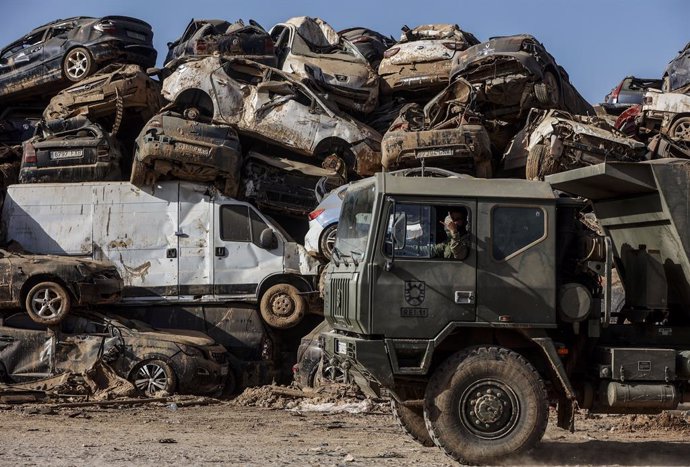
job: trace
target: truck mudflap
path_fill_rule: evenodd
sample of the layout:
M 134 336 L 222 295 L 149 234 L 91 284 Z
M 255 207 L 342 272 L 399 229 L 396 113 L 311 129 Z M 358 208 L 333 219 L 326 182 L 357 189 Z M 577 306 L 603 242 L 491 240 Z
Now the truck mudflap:
M 324 342 L 324 354 L 330 363 L 342 369 L 346 378 L 351 378 L 359 387 L 365 395 L 372 397 L 380 397 L 382 388 L 392 388 L 394 384 L 392 369 L 387 354 L 384 340 L 367 340 L 343 335 L 332 332 L 321 333 L 320 339 Z

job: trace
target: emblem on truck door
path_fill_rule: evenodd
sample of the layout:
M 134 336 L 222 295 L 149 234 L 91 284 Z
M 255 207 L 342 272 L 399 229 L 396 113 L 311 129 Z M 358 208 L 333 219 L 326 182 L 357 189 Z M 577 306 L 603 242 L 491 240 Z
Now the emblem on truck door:
M 420 281 L 406 281 L 405 284 L 404 293 L 405 299 L 409 305 L 416 307 L 420 305 L 424 302 L 425 296 L 425 283 Z

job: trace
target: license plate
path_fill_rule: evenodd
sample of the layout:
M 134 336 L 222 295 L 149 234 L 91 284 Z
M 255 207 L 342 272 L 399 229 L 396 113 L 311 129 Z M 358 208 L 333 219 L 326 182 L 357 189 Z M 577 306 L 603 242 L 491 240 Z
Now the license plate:
M 417 158 L 433 157 L 446 156 L 450 156 L 454 153 L 452 149 L 435 149 L 429 150 L 418 151 L 416 155 Z
M 127 30 L 129 31 L 126 31 L 127 36 L 138 40 L 143 41 L 146 39 L 146 36 L 143 34 L 131 31 Z
M 59 150 L 50 152 L 50 158 L 53 160 L 57 160 L 78 158 L 82 158 L 84 155 L 84 149 L 74 149 L 72 150 Z
M 347 355 L 347 343 L 338 341 L 337 343 L 337 347 L 336 351 L 338 354 Z

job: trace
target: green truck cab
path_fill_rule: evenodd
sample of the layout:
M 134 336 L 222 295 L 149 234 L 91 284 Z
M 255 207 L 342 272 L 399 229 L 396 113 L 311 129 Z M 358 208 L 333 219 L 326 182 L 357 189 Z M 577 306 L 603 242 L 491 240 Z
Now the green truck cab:
M 687 387 L 690 374 L 690 268 L 687 256 L 689 216 L 687 193 L 690 186 L 690 163 L 678 164 L 602 164 L 552 176 L 547 182 L 516 180 L 457 178 L 404 178 L 382 173 L 351 185 L 343 202 L 335 251 L 325 277 L 324 311 L 333 330 L 320 335 L 325 357 L 371 395 L 390 395 L 395 416 L 405 431 L 422 444 L 438 446 L 459 462 L 485 463 L 528 449 L 540 440 L 547 426 L 549 405 L 558 406 L 558 425 L 572 429 L 574 411 L 577 407 L 603 413 L 655 413 L 690 399 Z M 450 218 L 465 217 L 459 226 L 467 247 L 461 256 L 449 253 Z M 622 310 L 612 308 L 612 269 L 617 269 L 628 297 Z M 592 206 L 605 234 L 600 235 L 591 230 L 581 216 Z M 665 177 L 675 183 L 657 183 Z

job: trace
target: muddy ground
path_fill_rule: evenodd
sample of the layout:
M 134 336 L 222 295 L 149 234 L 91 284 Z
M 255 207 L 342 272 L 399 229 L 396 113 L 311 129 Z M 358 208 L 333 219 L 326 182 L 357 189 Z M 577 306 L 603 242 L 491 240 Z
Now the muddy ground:
M 0 405 L 0 465 L 191 465 L 234 464 L 250 466 L 280 465 L 411 466 L 443 466 L 452 464 L 437 448 L 425 448 L 408 439 L 397 427 L 385 405 L 354 399 L 340 400 L 268 397 L 265 392 L 257 391 L 233 401 L 201 401 L 212 405 L 186 406 L 172 402 L 156 403 L 133 407 L 95 407 L 54 409 L 46 405 Z M 575 434 L 550 426 L 543 441 L 529 454 L 507 460 L 508 465 L 685 465 L 690 462 L 690 424 L 684 411 L 658 416 L 598 416 L 586 419 L 579 414 Z M 337 413 L 344 410 L 364 413 Z

